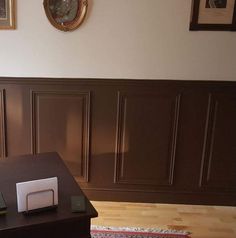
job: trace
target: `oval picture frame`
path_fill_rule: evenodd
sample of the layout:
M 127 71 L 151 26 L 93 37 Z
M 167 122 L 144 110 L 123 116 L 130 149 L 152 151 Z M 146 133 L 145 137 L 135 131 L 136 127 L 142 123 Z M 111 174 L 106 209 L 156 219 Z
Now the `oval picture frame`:
M 44 2 L 43 3 L 46 15 L 50 23 L 56 28 L 62 31 L 72 31 L 78 28 L 83 22 L 85 18 L 87 12 L 88 4 L 88 0 L 44 0 Z

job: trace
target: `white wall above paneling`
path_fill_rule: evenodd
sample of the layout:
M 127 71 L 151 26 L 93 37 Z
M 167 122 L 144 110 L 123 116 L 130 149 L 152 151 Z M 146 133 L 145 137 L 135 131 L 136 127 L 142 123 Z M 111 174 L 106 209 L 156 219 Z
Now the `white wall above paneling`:
M 236 32 L 229 32 L 189 31 L 191 0 L 89 0 L 89 12 L 87 18 L 80 28 L 72 32 L 62 32 L 52 27 L 44 13 L 43 0 L 17 0 L 17 30 L 0 30 L 0 76 L 33 77 L 111 78 L 150 79 L 175 79 L 198 80 L 236 80 Z

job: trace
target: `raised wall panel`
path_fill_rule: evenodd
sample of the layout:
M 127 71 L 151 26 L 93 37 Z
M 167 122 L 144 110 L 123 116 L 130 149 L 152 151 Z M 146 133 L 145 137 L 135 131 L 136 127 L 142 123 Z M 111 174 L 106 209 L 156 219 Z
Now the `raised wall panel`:
M 5 158 L 7 156 L 6 141 L 6 136 L 5 115 L 5 90 L 3 89 L 1 90 L 0 91 L 0 158 Z
M 32 152 L 36 153 L 54 151 L 58 152 L 62 157 L 73 175 L 82 181 L 88 181 L 89 175 L 89 149 L 90 107 L 90 92 L 68 91 L 32 91 Z
M 232 93 L 224 94 L 226 93 L 214 93 L 209 95 L 208 108 L 206 118 L 205 137 L 203 149 L 202 164 L 201 174 L 200 179 L 200 187 L 217 188 L 221 188 L 223 192 L 223 190 L 230 190 L 236 188 L 236 95 Z
M 174 179 L 175 157 L 178 127 L 180 100 L 180 96 L 175 93 L 167 93 L 163 94 L 119 92 L 118 100 L 117 132 L 115 174 L 114 179 L 115 183 L 146 185 L 169 186 L 173 185 Z

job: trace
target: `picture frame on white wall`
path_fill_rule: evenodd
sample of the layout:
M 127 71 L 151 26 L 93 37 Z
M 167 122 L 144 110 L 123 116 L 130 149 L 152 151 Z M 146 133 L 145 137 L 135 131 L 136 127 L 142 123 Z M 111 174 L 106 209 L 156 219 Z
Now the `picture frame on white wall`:
M 15 0 L 0 0 L 0 30 L 4 29 L 15 29 L 16 27 L 16 4 Z
M 198 30 L 219 31 L 235 31 L 236 29 L 236 0 L 192 0 L 192 10 L 190 26 L 190 30 Z
M 44 2 L 43 2 L 46 15 L 50 23 L 56 28 L 62 31 L 72 31 L 78 28 L 83 22 L 86 16 L 88 7 L 88 0 L 44 0 Z

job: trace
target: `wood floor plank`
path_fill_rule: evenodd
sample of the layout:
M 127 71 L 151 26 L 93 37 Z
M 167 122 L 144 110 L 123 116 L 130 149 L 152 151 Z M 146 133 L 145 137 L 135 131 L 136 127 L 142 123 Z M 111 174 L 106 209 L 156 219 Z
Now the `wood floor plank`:
M 92 203 L 99 213 L 99 217 L 95 219 L 92 219 L 92 224 L 106 226 L 120 226 L 152 228 L 183 230 L 191 232 L 191 238 L 236 238 L 236 207 L 209 206 L 191 205 L 154 204 L 136 203 L 110 202 L 93 201 Z

